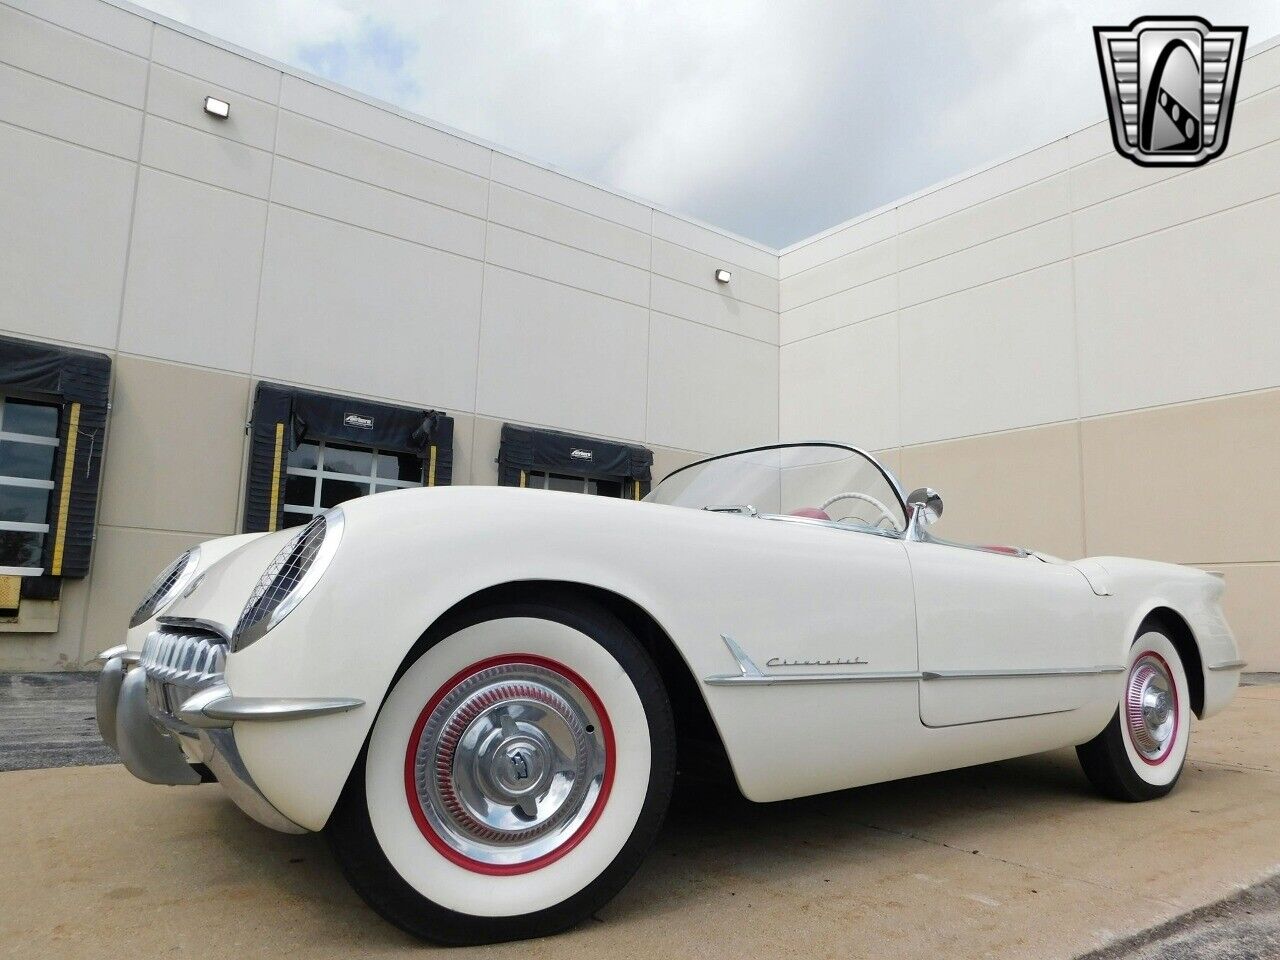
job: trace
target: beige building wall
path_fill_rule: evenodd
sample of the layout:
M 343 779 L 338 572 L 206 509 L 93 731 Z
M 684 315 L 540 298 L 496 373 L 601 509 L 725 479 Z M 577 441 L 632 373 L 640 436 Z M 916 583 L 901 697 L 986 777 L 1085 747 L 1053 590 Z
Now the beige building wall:
M 1280 51 L 1273 43 L 1245 60 L 1229 149 L 1224 156 L 1194 171 L 1142 169 L 1115 154 L 1104 122 L 835 228 L 781 253 L 780 435 L 785 441 L 828 436 L 888 452 L 909 488 L 927 483 L 943 492 L 947 508 L 939 534 L 972 541 L 1029 545 L 1064 557 L 1122 553 L 1225 571 L 1228 614 L 1253 669 L 1280 669 L 1280 631 L 1269 611 L 1280 592 L 1280 517 L 1266 488 L 1280 466 L 1280 345 L 1275 316 L 1280 293 Z
M 777 252 L 558 173 L 131 7 L 95 0 L 0 0 L 0 321 L 0 333 L 102 351 L 113 360 L 112 401 L 95 552 L 88 581 L 66 580 L 60 604 L 25 602 L 18 622 L 0 624 L 0 669 L 67 669 L 118 641 L 132 608 L 154 573 L 192 542 L 239 531 L 247 450 L 244 430 L 259 379 L 447 411 L 455 417 L 455 483 L 494 483 L 500 424 L 511 421 L 642 443 L 654 448 L 658 475 L 707 451 L 774 440 L 777 434 L 778 293 Z M 227 122 L 203 113 L 205 95 L 231 103 Z M 734 274 L 727 286 L 713 279 L 721 266 Z

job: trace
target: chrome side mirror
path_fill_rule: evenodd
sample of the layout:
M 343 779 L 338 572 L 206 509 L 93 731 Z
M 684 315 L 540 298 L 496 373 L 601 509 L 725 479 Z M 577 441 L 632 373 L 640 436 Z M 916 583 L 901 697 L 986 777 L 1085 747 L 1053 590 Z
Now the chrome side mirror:
M 908 497 L 907 502 L 913 509 L 913 519 L 918 518 L 918 522 L 923 525 L 930 525 L 934 523 L 942 516 L 944 507 L 941 495 L 933 489 L 928 487 L 921 487 L 913 491 Z

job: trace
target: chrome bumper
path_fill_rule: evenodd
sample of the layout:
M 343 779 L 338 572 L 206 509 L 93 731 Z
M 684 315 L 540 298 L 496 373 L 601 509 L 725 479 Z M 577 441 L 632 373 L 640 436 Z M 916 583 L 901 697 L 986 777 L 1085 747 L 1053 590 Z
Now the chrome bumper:
M 307 832 L 275 809 L 257 787 L 241 758 L 234 734 L 234 722 L 285 720 L 345 711 L 363 705 L 363 701 L 344 699 L 274 699 L 234 697 L 222 678 L 223 651 L 216 636 L 163 629 L 149 636 L 141 654 L 116 647 L 104 652 L 96 699 L 97 724 L 104 740 L 115 749 L 131 774 L 149 783 L 190 786 L 204 780 L 194 765 L 204 764 L 242 811 L 263 825 L 282 832 Z

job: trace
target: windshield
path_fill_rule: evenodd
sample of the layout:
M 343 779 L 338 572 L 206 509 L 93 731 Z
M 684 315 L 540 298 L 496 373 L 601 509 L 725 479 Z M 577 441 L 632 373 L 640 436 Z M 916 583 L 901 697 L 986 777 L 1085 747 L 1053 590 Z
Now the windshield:
M 753 449 L 711 458 L 674 471 L 644 498 L 649 502 L 700 509 L 749 506 L 762 514 L 787 515 L 839 522 L 885 530 L 902 531 L 906 526 L 904 508 L 895 483 L 875 460 L 853 448 L 832 444 L 792 444 Z

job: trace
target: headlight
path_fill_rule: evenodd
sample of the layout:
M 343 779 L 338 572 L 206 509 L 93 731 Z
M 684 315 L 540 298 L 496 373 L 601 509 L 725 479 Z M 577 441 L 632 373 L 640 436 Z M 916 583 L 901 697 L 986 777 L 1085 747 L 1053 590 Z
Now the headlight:
M 198 546 L 183 553 L 160 573 L 148 588 L 141 602 L 133 613 L 129 623 L 130 628 L 136 627 L 153 617 L 171 602 L 191 581 L 199 566 L 200 550 Z
M 231 648 L 233 652 L 243 649 L 260 638 L 282 621 L 319 581 L 336 551 L 342 532 L 344 520 L 341 508 L 336 508 L 316 517 L 287 542 L 266 569 L 247 602 L 239 619 L 232 637 Z

